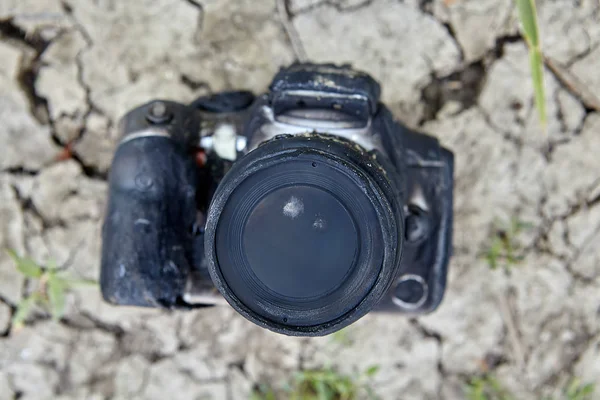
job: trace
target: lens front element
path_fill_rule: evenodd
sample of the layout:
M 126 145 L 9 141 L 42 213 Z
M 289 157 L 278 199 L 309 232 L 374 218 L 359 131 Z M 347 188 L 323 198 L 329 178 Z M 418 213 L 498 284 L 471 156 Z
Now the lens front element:
M 294 335 L 323 335 L 342 328 L 366 313 L 378 301 L 397 270 L 402 237 L 401 221 L 393 211 L 396 206 L 383 177 L 373 176 L 377 169 L 362 166 L 362 161 L 372 166 L 373 160 L 348 143 L 319 136 L 277 138 L 261 146 L 238 161 L 219 186 L 209 213 L 205 245 L 211 276 L 217 287 L 232 306 L 253 322 L 278 332 Z

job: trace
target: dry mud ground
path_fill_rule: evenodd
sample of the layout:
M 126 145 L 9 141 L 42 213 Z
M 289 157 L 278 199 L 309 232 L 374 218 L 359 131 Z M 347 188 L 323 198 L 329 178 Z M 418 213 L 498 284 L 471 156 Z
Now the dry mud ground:
M 349 343 L 323 339 L 288 338 L 259 329 L 228 308 L 179 313 L 109 307 L 101 301 L 97 288 L 79 288 L 68 297 L 68 312 L 60 324 L 38 312 L 19 333 L 11 332 L 10 315 L 28 287 L 5 253 L 0 254 L 0 399 L 45 399 L 246 399 L 257 381 L 280 385 L 296 370 L 332 364 L 343 372 L 361 371 L 374 363 L 382 367 L 374 379 L 375 390 L 383 399 L 463 399 L 467 380 L 488 370 L 516 399 L 536 399 L 558 393 L 573 377 L 600 385 L 600 211 L 600 6 L 598 0 L 538 0 L 546 67 L 547 134 L 540 129 L 533 103 L 526 48 L 519 36 L 514 7 L 510 0 L 291 0 L 281 15 L 272 1 L 162 0 L 0 0 L 0 247 L 12 248 L 43 263 L 52 257 L 60 264 L 68 261 L 72 275 L 89 278 L 98 276 L 99 232 L 106 194 L 106 175 L 115 143 L 115 122 L 128 108 L 157 97 L 187 102 L 200 94 L 234 87 L 264 91 L 274 72 L 297 57 L 282 20 L 312 61 L 350 62 L 383 82 L 383 97 L 399 119 L 432 134 L 456 153 L 455 248 L 445 301 L 435 314 L 411 320 L 400 316 L 369 315 L 348 329 Z M 507 274 L 502 268 L 491 270 L 482 255 L 495 233 L 495 222 L 513 218 L 532 224 L 515 237 L 524 260 Z M 62 146 L 73 141 L 74 160 L 54 162 Z

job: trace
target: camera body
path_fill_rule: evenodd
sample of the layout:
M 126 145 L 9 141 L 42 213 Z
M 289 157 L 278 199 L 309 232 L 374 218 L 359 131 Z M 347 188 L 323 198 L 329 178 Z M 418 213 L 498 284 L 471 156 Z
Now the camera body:
M 157 100 L 130 111 L 120 122 L 122 138 L 116 151 L 109 178 L 109 198 L 103 233 L 101 285 L 104 298 L 112 304 L 173 308 L 190 308 L 227 303 L 256 324 L 287 335 L 311 336 L 324 335 L 341 329 L 372 310 L 415 314 L 431 312 L 440 304 L 444 293 L 452 240 L 453 155 L 432 137 L 412 131 L 397 122 L 379 99 L 381 86 L 368 75 L 345 66 L 325 64 L 294 64 L 275 75 L 269 92 L 255 98 L 249 91 L 225 92 L 199 98 L 189 105 Z

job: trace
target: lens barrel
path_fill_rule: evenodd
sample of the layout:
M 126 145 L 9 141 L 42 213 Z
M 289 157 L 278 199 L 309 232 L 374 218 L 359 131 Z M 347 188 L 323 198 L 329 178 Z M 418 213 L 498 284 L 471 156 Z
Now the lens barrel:
M 210 206 L 205 237 L 205 249 L 212 281 L 231 306 L 252 322 L 279 333 L 297 336 L 322 336 L 341 329 L 368 313 L 389 288 L 399 268 L 404 235 L 403 218 L 396 190 L 386 177 L 386 172 L 372 155 L 353 143 L 333 136 L 309 134 L 290 136 L 280 136 L 263 144 L 237 161 L 220 184 Z

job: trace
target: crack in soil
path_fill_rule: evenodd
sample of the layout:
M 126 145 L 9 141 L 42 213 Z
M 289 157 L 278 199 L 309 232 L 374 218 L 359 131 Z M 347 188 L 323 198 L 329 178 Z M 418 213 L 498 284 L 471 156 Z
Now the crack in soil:
M 334 8 L 338 12 L 343 14 L 346 13 L 351 13 L 370 6 L 374 3 L 374 0 L 364 0 L 360 3 L 344 6 L 343 2 L 332 0 L 324 0 L 298 9 L 291 13 L 291 5 L 290 7 L 291 0 L 286 0 L 288 10 L 290 18 L 292 19 L 297 16 L 312 12 L 319 8 L 325 7 L 326 6 Z
M 276 10 L 279 21 L 284 29 L 286 35 L 290 46 L 298 62 L 304 62 L 308 61 L 307 53 L 300 37 L 292 22 L 293 17 L 290 10 L 290 0 L 276 0 Z
M 42 233 L 48 229 L 55 227 L 61 227 L 65 228 L 66 226 L 65 221 L 53 221 L 47 220 L 37 208 L 30 197 L 25 197 L 19 190 L 15 184 L 11 185 L 16 198 L 20 205 L 20 210 L 23 215 L 29 212 L 36 218 L 40 220 L 42 224 Z M 26 242 L 25 238 L 22 239 Z
M 462 69 L 444 77 L 432 76 L 430 83 L 423 88 L 421 94 L 421 102 L 425 105 L 424 110 L 424 115 L 418 125 L 422 126 L 427 122 L 435 120 L 440 110 L 449 102 L 456 102 L 460 104 L 461 108 L 454 113 L 458 114 L 477 104 L 477 102 L 485 81 L 485 69 L 483 61 L 477 61 L 466 66 Z
M 412 326 L 417 329 L 421 336 L 427 339 L 432 339 L 436 342 L 437 346 L 437 363 L 436 368 L 441 377 L 439 385 L 437 389 L 438 398 L 443 398 L 442 394 L 443 392 L 443 383 L 445 378 L 449 375 L 444 365 L 443 360 L 443 353 L 444 339 L 442 335 L 432 330 L 427 328 L 421 324 L 417 318 L 412 318 L 408 320 Z
M 182 83 L 190 89 L 195 92 L 200 90 L 204 91 L 209 94 L 213 93 L 213 92 L 209 83 L 205 81 L 198 81 L 185 74 L 180 74 L 180 82 Z
M 524 250 L 524 256 L 531 253 L 546 254 L 564 263 L 565 268 L 574 280 L 584 285 L 589 285 L 595 283 L 597 277 L 587 277 L 578 272 L 573 269 L 573 265 L 585 249 L 600 231 L 600 225 L 586 238 L 580 246 L 576 246 L 571 242 L 569 229 L 566 223 L 568 219 L 575 216 L 584 210 L 589 210 L 600 205 L 600 193 L 593 198 L 589 198 L 589 194 L 593 192 L 598 182 L 594 182 L 581 196 L 581 198 L 571 205 L 568 211 L 560 215 L 550 216 L 545 215 L 543 208 L 548 198 L 549 194 L 546 193 L 540 200 L 538 207 L 538 215 L 542 221 L 535 238 L 530 246 Z M 562 238 L 566 246 L 572 251 L 572 255 L 560 254 L 556 253 L 552 248 L 549 237 L 550 232 L 555 223 L 564 223 L 564 230 Z
M 86 44 L 85 48 L 79 51 L 76 55 L 74 60 L 77 68 L 77 83 L 84 89 L 86 108 L 84 112 L 77 136 L 70 142 L 61 144 L 68 147 L 69 149 L 83 138 L 87 131 L 88 120 L 92 113 L 96 113 L 103 117 L 107 117 L 104 111 L 93 102 L 92 97 L 92 89 L 85 80 L 84 75 L 85 65 L 82 58 L 85 52 L 92 48 L 94 44 L 92 37 L 82 24 L 78 20 L 71 6 L 65 2 L 61 2 L 63 9 L 73 24 L 76 29 L 82 36 Z M 93 179 L 106 180 L 108 174 L 99 170 L 96 166 L 86 164 L 76 150 L 72 150 L 70 155 L 72 159 L 78 163 L 86 176 Z M 113 123 L 112 119 L 108 118 L 108 130 L 112 129 Z
M 25 94 L 29 102 L 31 114 L 43 125 L 49 124 L 50 120 L 47 100 L 38 95 L 35 88 L 35 83 L 39 69 L 41 65 L 41 56 L 50 44 L 52 42 L 44 40 L 38 33 L 29 34 L 13 23 L 11 19 L 0 21 L 0 39 L 9 39 L 33 51 L 33 56 L 31 59 L 25 56 L 21 59 L 19 67 L 19 73 L 17 77 L 17 81 L 21 89 Z
M 183 0 L 183 1 L 202 12 L 204 11 L 203 6 L 201 3 L 195 0 Z
M 506 44 L 521 42 L 521 35 L 506 35 L 496 39 L 495 46 L 479 59 L 462 66 L 460 69 L 440 78 L 432 73 L 431 80 L 421 91 L 421 102 L 424 106 L 424 114 L 417 126 L 422 126 L 430 121 L 436 120 L 439 112 L 448 102 L 457 102 L 461 107 L 453 115 L 458 114 L 478 104 L 479 98 L 487 79 L 487 73 L 494 62 L 504 56 L 504 48 Z M 518 146 L 522 146 L 519 140 L 508 133 L 493 125 L 489 116 L 485 115 L 488 123 L 495 131 L 504 133 L 505 139 L 515 142 Z M 463 50 L 456 38 L 450 24 L 443 24 L 461 52 L 461 60 L 464 59 Z M 427 4 L 429 0 L 424 0 Z
M 566 68 L 560 65 L 549 57 L 544 57 L 544 64 L 546 67 L 554 76 L 563 88 L 577 99 L 585 108 L 587 114 L 593 111 L 600 111 L 600 98 L 594 93 L 582 82 Z

